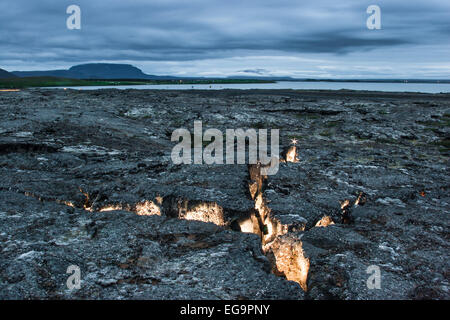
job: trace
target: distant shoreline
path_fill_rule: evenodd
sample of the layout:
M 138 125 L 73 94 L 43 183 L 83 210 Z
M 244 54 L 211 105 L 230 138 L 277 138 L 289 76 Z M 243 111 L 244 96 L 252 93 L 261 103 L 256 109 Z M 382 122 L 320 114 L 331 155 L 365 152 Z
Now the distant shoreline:
M 176 90 L 180 91 L 193 90 L 197 91 L 206 90 L 220 91 L 227 90 L 239 90 L 243 91 L 250 90 L 303 90 L 332 91 L 336 92 L 341 91 L 347 92 L 352 90 L 359 91 L 390 92 L 399 92 L 410 93 L 414 92 L 421 93 L 431 93 L 435 94 L 450 93 L 450 83 L 374 83 L 352 82 L 310 82 L 276 81 L 278 82 L 264 83 L 241 82 L 229 83 L 198 83 L 192 84 L 182 83 L 139 85 L 92 86 L 82 87 L 72 86 L 65 86 L 64 89 L 87 90 L 115 89 L 122 90 L 132 89 L 139 90 Z M 61 90 L 61 87 L 41 87 L 42 89 L 49 88 L 53 88 Z
M 157 85 L 176 85 L 181 84 L 186 85 L 193 85 L 204 84 L 208 85 L 217 84 L 237 84 L 260 83 L 275 83 L 275 80 L 263 80 L 241 79 L 191 79 L 183 80 L 179 79 L 173 80 L 153 80 L 131 79 L 75 79 L 51 77 L 24 77 L 18 78 L 0 79 L 0 89 L 19 89 L 35 87 L 78 87 L 101 86 L 122 86 Z
M 20 77 L 16 78 L 0 79 L 0 89 L 20 89 L 34 87 L 78 87 L 101 86 L 130 86 L 153 85 L 205 85 L 228 84 L 260 84 L 284 82 L 339 83 L 393 83 L 398 84 L 402 83 L 421 84 L 450 84 L 450 80 L 430 79 L 432 80 L 422 79 L 330 79 L 265 79 L 243 78 L 236 79 L 232 78 L 213 78 L 197 79 L 193 78 L 177 79 L 154 80 L 140 79 L 80 79 L 49 77 Z
M 427 80 L 429 79 L 303 79 L 294 79 L 292 80 L 279 80 L 282 81 L 307 82 L 337 82 L 368 83 L 434 83 L 432 84 L 439 83 L 450 84 L 450 80 L 433 79 Z

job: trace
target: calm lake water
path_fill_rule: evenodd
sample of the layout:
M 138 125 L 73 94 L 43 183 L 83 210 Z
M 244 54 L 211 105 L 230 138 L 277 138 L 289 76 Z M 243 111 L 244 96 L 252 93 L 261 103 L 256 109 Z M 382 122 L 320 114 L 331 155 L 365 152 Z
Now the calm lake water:
M 450 84 L 442 83 L 395 83 L 341 82 L 313 82 L 291 81 L 279 81 L 275 83 L 231 84 L 215 84 L 209 85 L 203 84 L 191 85 L 185 84 L 163 85 L 142 85 L 120 86 L 103 86 L 81 87 L 66 87 L 70 89 L 85 90 L 91 90 L 112 88 L 119 89 L 145 89 L 168 90 L 190 90 L 194 89 L 209 90 L 236 89 L 296 89 L 339 90 L 343 89 L 356 90 L 383 91 L 388 92 L 412 92 L 435 93 L 450 93 Z

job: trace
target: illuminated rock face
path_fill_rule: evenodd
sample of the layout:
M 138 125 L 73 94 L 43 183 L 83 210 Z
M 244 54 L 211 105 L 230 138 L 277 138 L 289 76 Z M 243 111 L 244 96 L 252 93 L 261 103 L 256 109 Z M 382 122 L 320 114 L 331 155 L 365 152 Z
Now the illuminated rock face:
M 204 222 L 210 222 L 220 226 L 224 226 L 227 224 L 224 219 L 223 210 L 217 203 L 211 202 L 192 201 L 179 199 L 177 203 L 177 212 L 176 217 L 180 219 L 201 221 Z M 162 216 L 160 205 L 165 201 L 162 197 L 158 197 L 153 201 L 147 200 L 139 202 L 134 205 L 126 204 L 117 204 L 100 206 L 94 210 L 90 205 L 85 204 L 83 209 L 93 212 L 106 212 L 120 210 L 133 212 L 139 215 L 146 216 L 157 215 Z M 59 202 L 70 206 L 74 206 L 70 201 L 61 201 Z M 86 197 L 87 201 L 89 201 L 90 197 L 88 193 L 83 193 Z M 168 215 L 173 217 L 173 214 Z
M 100 212 L 106 212 L 110 211 L 123 210 L 121 205 L 108 205 L 104 207 L 103 207 L 98 210 Z
M 159 206 L 158 206 L 152 201 L 150 201 L 146 200 L 146 201 L 136 204 L 136 213 L 139 215 L 161 215 L 161 212 Z
M 324 216 L 322 219 L 317 222 L 315 226 L 318 227 L 326 227 L 330 225 L 333 225 L 334 223 L 331 217 L 327 216 Z
M 215 224 L 219 226 L 224 226 L 225 224 L 223 213 L 223 209 L 218 204 L 214 203 L 202 203 L 189 208 L 186 202 L 186 211 L 182 211 L 183 209 L 181 207 L 179 219 L 193 220 L 205 222 L 210 222 Z
M 248 181 L 250 195 L 252 200 L 255 200 L 257 196 L 261 194 L 262 192 L 264 180 L 267 178 L 261 174 L 261 165 L 259 164 L 251 164 L 253 165 L 248 165 L 248 167 L 249 183 Z
M 251 196 L 255 200 L 256 219 L 249 219 L 240 224 L 242 232 L 251 232 L 259 234 L 261 238 L 261 244 L 263 252 L 268 256 L 272 264 L 272 271 L 277 275 L 282 276 L 289 280 L 299 283 L 303 290 L 307 291 L 307 280 L 310 262 L 305 256 L 302 247 L 301 241 L 294 237 L 287 236 L 286 234 L 294 229 L 296 231 L 303 231 L 305 227 L 305 221 L 296 215 L 285 216 L 282 218 L 272 216 L 271 211 L 263 194 L 264 188 L 263 183 L 267 177 L 261 175 L 261 169 L 259 165 L 253 165 L 249 167 L 249 174 L 250 178 L 249 189 Z M 296 159 L 295 148 L 294 146 L 294 159 Z
M 272 264 L 272 271 L 277 275 L 282 276 L 289 280 L 299 283 L 303 290 L 307 291 L 307 279 L 309 268 L 309 260 L 305 258 L 301 242 L 297 239 L 283 236 L 290 231 L 303 231 L 305 227 L 305 222 L 297 215 L 282 216 L 282 218 L 274 216 L 271 211 L 263 194 L 264 188 L 264 181 L 269 177 L 261 175 L 261 167 L 258 165 L 249 166 L 249 174 L 250 178 L 249 187 L 249 191 L 252 198 L 255 202 L 255 207 L 260 221 L 257 226 L 250 227 L 251 220 L 246 221 L 241 229 L 251 230 L 261 236 L 262 250 L 269 258 Z M 285 162 L 290 162 L 295 163 L 299 162 L 297 154 L 297 148 L 294 144 L 286 151 Z
M 253 219 L 253 217 L 252 217 L 239 221 L 239 223 L 240 231 L 244 233 L 254 233 L 258 234 L 259 232 L 259 228 L 256 228 L 255 230 L 255 222 Z M 257 225 L 257 222 L 256 223 Z
M 160 199 L 162 215 L 179 219 L 192 220 L 213 223 L 218 226 L 228 226 L 230 223 L 230 217 L 225 217 L 224 210 L 220 205 L 215 202 L 202 201 L 196 200 L 189 200 L 183 197 L 170 196 Z
M 305 257 L 305 254 L 302 247 L 302 242 L 298 239 L 287 236 L 281 236 L 272 242 L 267 250 L 271 253 L 268 257 L 272 257 L 273 270 L 275 274 L 286 277 L 286 279 L 299 283 L 303 290 L 307 292 L 307 281 L 310 264 L 309 259 Z
M 299 162 L 299 159 L 297 153 L 297 147 L 295 146 L 291 146 L 286 153 L 286 162 L 290 162 L 295 163 Z
M 141 201 L 135 204 L 125 204 L 121 203 L 117 204 L 103 204 L 97 203 L 98 195 L 93 201 L 92 199 L 93 197 L 88 193 L 79 188 L 79 189 L 85 198 L 83 201 L 82 208 L 87 211 L 92 212 L 107 212 L 120 210 L 133 212 L 139 215 L 161 215 L 160 207 L 155 203 L 160 203 L 162 200 L 162 198 L 158 197 L 154 201 L 144 200 L 146 201 Z M 73 201 L 61 200 L 56 200 L 56 202 L 75 208 L 76 207 Z

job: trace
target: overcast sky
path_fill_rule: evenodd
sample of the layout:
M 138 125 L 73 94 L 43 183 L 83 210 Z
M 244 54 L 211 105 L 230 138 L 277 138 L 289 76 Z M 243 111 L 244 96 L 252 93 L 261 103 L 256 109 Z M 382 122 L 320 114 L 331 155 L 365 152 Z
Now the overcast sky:
M 450 78 L 450 0 L 316 0 L 312 1 L 292 0 L 117 0 L 1 0 L 0 5 L 0 67 L 9 71 L 59 69 L 82 63 L 95 62 L 131 63 L 149 74 L 191 76 L 264 75 L 321 78 Z M 67 8 L 71 3 L 81 7 L 81 30 L 68 30 L 66 26 Z M 366 25 L 368 5 L 377 4 L 381 9 L 381 30 L 369 30 Z

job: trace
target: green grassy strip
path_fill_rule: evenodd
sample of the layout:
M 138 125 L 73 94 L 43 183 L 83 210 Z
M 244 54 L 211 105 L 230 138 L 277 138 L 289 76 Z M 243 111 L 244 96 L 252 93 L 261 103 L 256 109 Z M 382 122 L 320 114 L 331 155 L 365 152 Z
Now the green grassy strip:
M 0 89 L 19 89 L 31 87 L 61 87 L 84 86 L 112 86 L 135 85 L 162 85 L 185 84 L 229 84 L 233 83 L 237 84 L 242 83 L 272 83 L 275 81 L 238 79 L 221 79 L 177 80 L 90 80 L 72 79 L 52 77 L 23 77 L 25 78 L 0 79 Z

